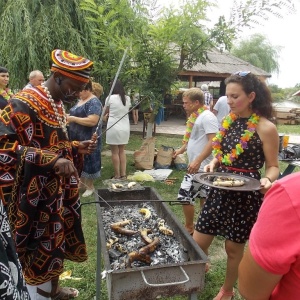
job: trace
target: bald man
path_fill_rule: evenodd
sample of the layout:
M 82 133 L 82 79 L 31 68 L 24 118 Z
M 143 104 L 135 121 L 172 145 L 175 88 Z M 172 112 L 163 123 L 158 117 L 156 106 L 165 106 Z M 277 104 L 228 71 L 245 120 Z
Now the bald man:
M 31 87 L 35 87 L 40 85 L 45 81 L 44 76 L 42 72 L 38 70 L 33 70 L 35 71 L 30 72 L 29 76 L 29 80 L 28 84 L 22 89 L 30 88 Z

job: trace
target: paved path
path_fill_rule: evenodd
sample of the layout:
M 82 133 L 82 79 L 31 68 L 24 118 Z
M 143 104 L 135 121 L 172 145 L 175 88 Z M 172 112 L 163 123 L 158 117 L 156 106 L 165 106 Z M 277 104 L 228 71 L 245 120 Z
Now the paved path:
M 185 134 L 185 120 L 182 118 L 171 118 L 166 121 L 161 122 L 160 125 L 156 125 L 156 133 L 161 134 L 181 135 Z M 142 134 L 143 128 L 143 122 L 139 121 L 137 125 L 130 124 L 130 128 L 131 132 L 141 132 Z

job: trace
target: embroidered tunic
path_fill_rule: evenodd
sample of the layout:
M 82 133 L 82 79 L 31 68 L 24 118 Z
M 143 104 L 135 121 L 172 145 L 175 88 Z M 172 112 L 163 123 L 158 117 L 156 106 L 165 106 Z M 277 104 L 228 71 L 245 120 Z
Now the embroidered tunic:
M 0 199 L 0 299 L 13 300 L 30 300 L 30 297 L 27 291 L 24 278 L 22 273 L 21 266 L 16 253 L 15 244 L 14 240 L 12 238 L 7 217 L 6 212 L 3 205 Z
M 77 149 L 73 148 L 59 124 L 52 107 L 42 87 L 25 89 L 13 97 L 9 105 L 5 108 L 0 117 L 0 195 L 6 205 L 9 219 L 26 282 L 32 285 L 37 285 L 48 281 L 63 273 L 63 262 L 64 258 L 79 262 L 88 259 L 81 225 L 81 214 L 77 181 L 73 176 L 69 179 L 62 178 L 54 173 L 53 166 L 58 158 L 63 157 L 78 163 L 82 160 L 82 156 L 77 154 Z M 58 105 L 58 113 L 62 117 L 62 107 Z
M 213 235 L 219 235 L 237 243 L 244 243 L 248 240 L 250 232 L 256 220 L 259 209 L 262 203 L 263 195 L 258 191 L 237 192 L 230 190 L 211 188 L 204 206 L 199 217 L 195 229 L 201 233 Z M 256 131 L 248 143 L 248 148 L 234 161 L 230 167 L 246 170 L 253 170 L 253 172 L 234 171 L 230 170 L 225 167 L 220 167 L 216 172 L 222 172 L 248 176 L 253 178 L 260 179 L 260 175 L 259 170 L 263 167 L 265 159 L 262 147 L 262 143 Z M 221 143 L 223 154 L 230 153 L 232 148 L 239 142 L 242 134 L 247 127 L 248 118 L 238 118 L 227 131 Z

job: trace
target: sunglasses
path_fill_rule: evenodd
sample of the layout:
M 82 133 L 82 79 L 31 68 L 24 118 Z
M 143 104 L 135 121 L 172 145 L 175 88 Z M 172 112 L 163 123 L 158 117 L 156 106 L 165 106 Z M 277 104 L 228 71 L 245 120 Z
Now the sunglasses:
M 244 77 L 251 73 L 250 71 L 239 71 L 232 74 L 237 75 L 241 77 Z

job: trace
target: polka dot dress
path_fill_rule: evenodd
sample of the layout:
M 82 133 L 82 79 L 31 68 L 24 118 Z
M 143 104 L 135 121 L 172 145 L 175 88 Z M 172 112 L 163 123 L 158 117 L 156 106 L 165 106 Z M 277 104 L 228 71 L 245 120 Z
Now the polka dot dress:
M 211 188 L 204 206 L 195 227 L 197 231 L 205 234 L 222 236 L 227 239 L 237 243 L 244 243 L 248 240 L 250 232 L 256 220 L 258 212 L 262 203 L 263 195 L 258 191 L 236 192 L 223 189 L 217 189 Z M 229 173 L 248 176 L 253 178 L 260 179 L 260 173 L 257 171 L 263 167 L 265 159 L 262 147 L 262 143 L 256 131 L 248 143 L 248 148 L 229 166 L 240 170 L 230 170 L 225 167 L 220 167 L 217 172 Z M 226 136 L 222 139 L 222 150 L 224 154 L 229 153 L 234 146 L 239 143 L 240 138 L 247 126 L 248 118 L 238 118 L 232 125 L 227 132 Z

